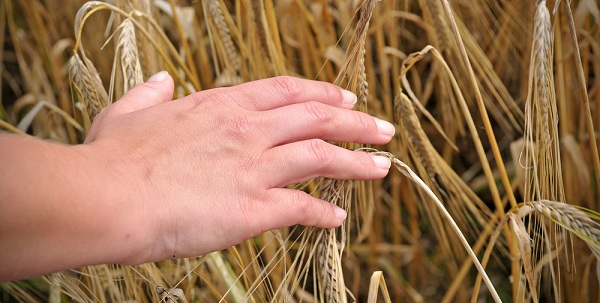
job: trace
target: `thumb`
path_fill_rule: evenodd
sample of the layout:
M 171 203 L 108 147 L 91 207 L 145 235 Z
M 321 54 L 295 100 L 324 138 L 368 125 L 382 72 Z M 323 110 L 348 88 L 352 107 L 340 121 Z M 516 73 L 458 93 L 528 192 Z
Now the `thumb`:
M 125 114 L 173 100 L 174 84 L 172 77 L 166 71 L 162 71 L 149 78 L 147 82 L 139 84 L 130 90 L 114 104 L 115 110 L 119 114 Z

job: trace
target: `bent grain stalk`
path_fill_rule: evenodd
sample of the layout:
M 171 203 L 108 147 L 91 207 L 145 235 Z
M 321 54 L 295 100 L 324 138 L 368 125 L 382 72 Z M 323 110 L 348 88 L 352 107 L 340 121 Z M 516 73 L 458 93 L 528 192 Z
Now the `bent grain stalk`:
M 446 209 L 444 205 L 418 175 L 413 172 L 407 165 L 389 153 L 385 152 L 375 152 L 374 153 L 388 157 L 396 168 L 405 176 L 417 184 L 434 202 L 450 225 L 450 226 L 456 233 L 465 249 L 468 253 L 476 267 L 481 275 L 493 298 L 496 303 L 502 302 L 495 288 L 471 247 L 464 235 L 452 217 Z

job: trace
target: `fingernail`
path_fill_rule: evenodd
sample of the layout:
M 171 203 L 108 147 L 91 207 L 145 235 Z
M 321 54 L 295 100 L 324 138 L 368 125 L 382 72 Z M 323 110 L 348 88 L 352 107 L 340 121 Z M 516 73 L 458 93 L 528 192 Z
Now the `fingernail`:
M 354 105 L 357 101 L 357 96 L 353 93 L 350 91 L 343 89 L 342 88 L 342 93 L 343 101 L 344 105 L 346 105 L 350 107 Z
M 146 81 L 149 82 L 160 82 L 166 79 L 168 75 L 168 72 L 166 71 L 160 71 L 152 76 Z
M 378 168 L 385 169 L 389 169 L 391 166 L 391 161 L 389 158 L 382 156 L 375 155 L 371 155 L 372 158 L 375 164 Z
M 345 219 L 347 216 L 347 212 L 343 209 L 335 205 L 331 205 L 333 206 L 336 217 L 340 219 Z
M 379 131 L 382 134 L 391 137 L 395 134 L 395 127 L 390 123 L 386 121 L 374 117 L 376 123 Z

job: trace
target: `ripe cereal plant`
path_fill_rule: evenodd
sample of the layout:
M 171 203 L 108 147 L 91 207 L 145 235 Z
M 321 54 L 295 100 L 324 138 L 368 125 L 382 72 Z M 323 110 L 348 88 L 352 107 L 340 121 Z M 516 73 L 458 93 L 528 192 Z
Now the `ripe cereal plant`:
M 597 138 L 600 114 L 600 14 L 597 1 L 387 0 L 280 1 L 264 0 L 110 0 L 106 1 L 6 0 L 0 1 L 0 130 L 70 144 L 82 143 L 96 113 L 158 70 L 167 70 L 176 81 L 175 99 L 202 90 L 285 74 L 330 82 L 355 92 L 360 98 L 356 109 L 395 123 L 397 135 L 384 147 L 345 143 L 340 146 L 385 154 L 397 165 L 385 179 L 368 182 L 319 178 L 293 186 L 347 209 L 348 218 L 341 228 L 324 230 L 296 226 L 267 233 L 223 251 L 193 258 L 171 260 L 130 267 L 108 264 L 81 268 L 34 279 L 0 284 L 0 302 L 467 302 L 499 300 L 507 302 L 594 302 L 599 300 L 599 256 L 600 166 Z
M 534 201 L 544 199 L 559 201 L 565 201 L 563 189 L 558 132 L 557 127 L 558 123 L 557 108 L 553 72 L 553 34 L 551 29 L 550 14 L 545 1 L 540 1 L 535 10 L 528 89 L 528 95 L 525 106 L 526 121 L 525 126 L 525 135 L 522 155 L 525 178 L 524 201 Z M 557 278 L 557 270 L 551 265 L 550 270 L 554 286 L 554 296 L 558 298 L 560 294 Z M 546 245 L 537 245 L 534 252 L 534 256 L 539 257 L 543 256 L 543 251 L 551 250 L 552 244 L 546 242 Z M 535 239 L 537 243 L 550 240 L 545 236 L 548 232 L 544 225 L 539 225 L 542 229 L 541 238 Z M 528 273 L 529 285 L 534 286 L 538 277 L 531 277 L 532 273 Z M 519 293 L 525 294 L 524 287 L 519 287 Z M 557 239 L 557 244 L 564 241 L 564 239 Z M 556 236 L 565 236 L 564 233 Z M 532 260 L 536 264 L 537 260 Z M 532 290 L 532 295 L 536 293 Z

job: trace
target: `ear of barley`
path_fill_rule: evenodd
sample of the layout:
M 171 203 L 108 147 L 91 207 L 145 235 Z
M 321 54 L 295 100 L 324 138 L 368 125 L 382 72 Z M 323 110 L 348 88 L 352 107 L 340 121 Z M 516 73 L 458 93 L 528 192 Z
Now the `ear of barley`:
M 542 131 L 541 140 L 547 142 L 551 142 L 549 124 L 549 103 L 554 101 L 554 97 L 553 80 L 552 37 L 549 12 L 546 7 L 546 1 L 541 1 L 538 5 L 534 20 L 534 44 L 533 48 L 535 59 L 533 63 L 535 70 L 535 93 L 537 98 L 533 99 L 539 103 L 535 106 L 540 110 L 541 117 L 540 122 L 541 126 L 540 131 Z
M 256 42 L 257 48 L 260 54 L 265 58 L 267 58 L 272 61 L 267 50 L 266 43 L 266 39 L 265 30 L 266 30 L 261 21 L 264 10 L 263 7 L 263 1 L 248 1 L 252 3 L 248 9 L 252 11 L 252 21 L 256 29 Z
M 600 218 L 600 214 L 590 210 L 576 207 L 567 203 L 547 200 L 541 200 L 528 203 L 531 208 L 564 228 L 584 241 L 597 260 L 597 273 L 598 283 L 600 283 L 600 255 L 600 223 L 592 219 L 592 215 L 596 219 Z
M 433 37 L 433 41 L 437 42 L 436 49 L 443 53 L 448 47 L 448 37 L 451 37 L 451 35 L 448 31 L 448 26 L 447 22 L 443 13 L 443 9 L 440 1 L 432 0 L 425 0 L 426 5 L 421 5 L 422 8 L 424 8 L 424 12 L 427 12 L 434 26 L 434 32 L 429 31 L 432 37 Z
M 138 49 L 136 40 L 135 27 L 130 19 L 125 19 L 120 26 L 121 28 L 117 46 L 117 50 L 120 54 L 120 62 L 123 79 L 123 94 L 138 84 L 142 83 L 144 80 L 138 53 Z
M 377 0 L 367 0 L 363 5 L 355 34 L 355 41 L 358 41 L 359 45 L 360 57 L 358 61 L 358 80 L 357 103 L 366 110 L 367 99 L 368 95 L 368 84 L 365 66 L 365 60 L 366 50 L 365 45 L 368 34 L 367 32 L 369 25 Z
M 427 136 L 423 130 L 421 124 L 412 104 L 408 97 L 405 94 L 401 93 L 396 97 L 396 103 L 398 106 L 397 114 L 400 115 L 399 120 L 407 131 L 410 138 L 409 142 L 416 152 L 415 155 L 424 166 L 432 180 L 436 180 L 436 176 L 439 176 L 441 172 L 432 154 Z
M 346 289 L 344 281 L 341 263 L 341 254 L 342 250 L 338 245 L 338 241 L 336 233 L 336 229 L 324 229 L 320 234 L 320 240 L 317 245 L 319 280 L 319 286 L 326 302 L 344 303 L 347 302 L 346 293 Z M 327 179 L 321 183 L 321 199 L 332 203 L 337 204 L 343 182 L 339 180 Z
M 596 249 L 600 249 L 600 224 L 592 219 L 589 215 L 581 209 L 567 203 L 547 200 L 541 200 L 528 203 L 534 210 L 562 226 L 575 234 L 587 243 L 590 248 Z
M 241 60 L 232 38 L 229 28 L 226 22 L 222 6 L 221 0 L 208 0 L 206 3 L 211 22 L 216 32 L 223 49 L 223 53 L 225 57 L 225 65 L 230 67 L 236 71 L 240 69 L 241 65 Z
M 531 201 L 543 199 L 558 200 L 564 200 L 558 133 L 558 125 L 557 107 L 555 93 L 553 72 L 553 36 L 549 12 L 546 6 L 546 1 L 542 0 L 537 6 L 534 18 L 534 34 L 533 34 L 529 81 L 529 93 L 525 108 L 526 114 L 525 136 L 527 141 L 533 144 L 524 144 L 526 161 L 532 164 L 532 168 L 526 170 L 525 196 L 527 201 Z
M 341 254 L 338 245 L 334 229 L 326 229 L 322 231 L 320 244 L 317 251 L 319 258 L 319 273 L 320 277 L 319 284 L 321 292 L 324 294 L 324 302 L 344 303 L 347 302 L 345 286 L 341 264 Z
M 72 86 L 76 93 L 80 101 L 84 106 L 90 118 L 93 118 L 101 110 L 108 105 L 108 98 L 106 92 L 103 87 L 99 86 L 95 77 L 90 71 L 77 52 L 70 58 L 68 66 Z

